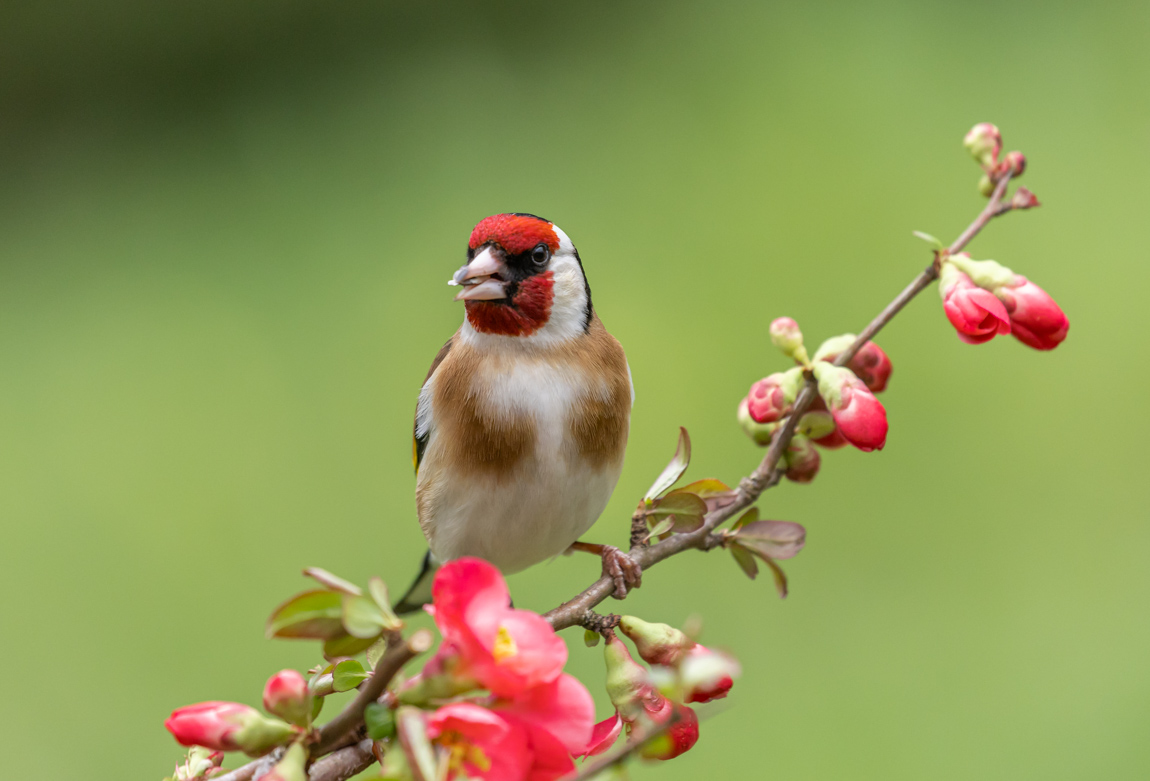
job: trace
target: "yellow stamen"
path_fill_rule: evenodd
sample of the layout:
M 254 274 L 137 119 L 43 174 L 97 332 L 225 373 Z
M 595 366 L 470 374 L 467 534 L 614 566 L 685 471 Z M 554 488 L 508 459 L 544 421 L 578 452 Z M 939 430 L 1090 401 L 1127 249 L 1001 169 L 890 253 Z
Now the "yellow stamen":
M 505 627 L 501 626 L 498 631 L 492 652 L 496 662 L 501 662 L 516 655 L 518 651 L 517 646 L 509 631 Z

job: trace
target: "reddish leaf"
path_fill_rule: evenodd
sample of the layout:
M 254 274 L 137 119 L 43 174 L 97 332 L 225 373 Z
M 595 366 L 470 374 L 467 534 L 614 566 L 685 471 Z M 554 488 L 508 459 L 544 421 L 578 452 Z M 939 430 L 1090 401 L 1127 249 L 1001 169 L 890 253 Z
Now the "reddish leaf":
M 780 598 L 785 598 L 788 594 L 788 584 L 786 575 L 779 565 L 769 558 L 763 559 L 771 570 L 776 588 L 779 594 Z
M 805 528 L 800 524 L 782 521 L 753 521 L 745 524 L 739 528 L 736 537 L 739 542 L 759 555 L 776 559 L 786 559 L 795 556 L 805 546 Z
M 747 576 L 751 579 L 755 579 L 758 573 L 758 566 L 750 552 L 744 548 L 737 544 L 731 544 L 729 548 L 733 558 Z
M 647 511 L 648 519 L 653 520 L 657 523 L 668 517 L 674 517 L 674 532 L 687 532 L 696 530 L 701 527 L 707 511 L 706 502 L 697 495 L 680 490 L 676 490 L 667 494 L 656 502 L 653 508 Z

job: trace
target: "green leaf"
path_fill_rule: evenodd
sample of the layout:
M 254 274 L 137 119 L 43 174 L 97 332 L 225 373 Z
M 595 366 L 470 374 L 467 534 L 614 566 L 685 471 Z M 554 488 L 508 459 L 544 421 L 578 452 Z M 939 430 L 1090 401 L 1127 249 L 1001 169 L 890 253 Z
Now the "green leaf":
M 941 250 L 945 249 L 945 245 L 938 239 L 932 235 L 918 230 L 912 232 L 914 236 L 932 245 L 934 249 L 941 251 Z
M 692 493 L 705 499 L 710 497 L 724 495 L 731 492 L 731 488 L 718 479 L 708 478 L 693 482 L 677 490 L 689 493 Z
M 312 697 L 312 707 L 310 717 L 310 721 L 314 723 L 315 720 L 321 712 L 326 699 L 325 697 L 318 697 Z
M 771 570 L 774 579 L 774 583 L 779 594 L 780 598 L 786 598 L 788 591 L 788 584 L 786 575 L 779 565 L 769 558 L 763 559 Z
M 757 521 L 759 516 L 759 511 L 757 507 L 751 507 L 733 524 L 732 529 L 737 530 L 750 523 Z
M 703 518 L 707 512 L 706 502 L 697 495 L 680 490 L 676 490 L 669 493 L 656 501 L 653 508 L 647 511 L 648 520 L 655 520 L 656 525 L 664 519 L 673 516 L 674 520 L 674 531 L 679 532 L 687 532 L 696 530 L 702 526 Z
M 598 632 L 586 628 L 584 636 L 584 642 L 587 647 L 594 647 L 600 642 L 601 636 Z
M 753 557 L 748 551 L 737 544 L 731 544 L 729 548 L 733 558 L 747 576 L 751 579 L 755 579 L 758 573 L 758 566 Z
M 648 541 L 661 535 L 669 531 L 675 526 L 675 522 L 674 518 L 667 517 L 662 519 L 657 522 L 646 537 L 644 541 Z
M 266 637 L 327 639 L 344 633 L 341 618 L 340 594 L 325 590 L 314 590 L 297 594 L 276 608 L 267 621 L 266 630 Z
M 805 545 L 805 528 L 797 523 L 781 521 L 755 521 L 741 525 L 737 532 L 736 541 L 761 556 L 776 559 L 786 559 L 797 555 Z
M 394 736 L 396 732 L 395 718 L 391 709 L 377 703 L 371 703 L 366 706 L 364 713 L 364 719 L 368 735 L 374 740 L 382 740 Z
M 405 625 L 394 612 L 390 603 L 387 586 L 383 580 L 377 576 L 373 576 L 368 583 L 369 592 L 386 620 L 389 629 L 400 629 Z
M 333 686 L 335 692 L 344 692 L 358 687 L 370 675 L 357 660 L 345 660 L 337 664 L 333 672 Z
M 374 642 L 376 638 L 357 638 L 344 633 L 336 637 L 325 640 L 323 647 L 323 654 L 326 659 L 331 660 L 354 656 L 369 648 Z
M 378 665 L 379 661 L 384 655 L 387 649 L 387 639 L 382 637 L 373 642 L 371 646 L 367 648 L 366 656 L 369 667 L 373 669 Z
M 357 586 L 321 568 L 312 567 L 303 570 L 303 574 L 314 579 L 318 582 L 332 590 L 342 593 L 352 595 L 362 595 L 362 590 Z
M 379 636 L 383 630 L 390 627 L 390 622 L 373 599 L 365 596 L 354 596 L 344 594 L 342 598 L 342 620 L 344 629 L 355 638 L 373 639 Z
M 671 461 L 654 482 L 644 497 L 645 501 L 649 503 L 658 497 L 674 485 L 686 470 L 689 464 L 691 447 L 689 435 L 685 428 L 680 427 L 680 434 L 675 453 Z

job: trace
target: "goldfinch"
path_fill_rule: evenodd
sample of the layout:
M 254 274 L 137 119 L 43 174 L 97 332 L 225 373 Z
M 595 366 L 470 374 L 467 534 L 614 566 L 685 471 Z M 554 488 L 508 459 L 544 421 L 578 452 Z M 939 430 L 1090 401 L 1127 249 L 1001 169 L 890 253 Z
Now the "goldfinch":
M 550 221 L 527 213 L 498 214 L 480 221 L 470 235 L 466 263 L 448 283 L 462 288 L 455 298 L 465 304 L 465 321 L 434 358 L 418 397 L 413 441 L 418 519 L 430 548 L 416 581 L 396 607 L 401 612 L 413 611 L 430 600 L 430 580 L 439 564 L 464 556 L 480 557 L 511 574 L 576 548 L 602 555 L 604 572 L 614 577 L 617 597 L 641 582 L 641 571 L 631 558 L 614 547 L 577 542 L 603 512 L 621 473 L 634 394 L 629 367 L 622 346 L 609 334 L 595 312 L 580 257 L 569 237 Z

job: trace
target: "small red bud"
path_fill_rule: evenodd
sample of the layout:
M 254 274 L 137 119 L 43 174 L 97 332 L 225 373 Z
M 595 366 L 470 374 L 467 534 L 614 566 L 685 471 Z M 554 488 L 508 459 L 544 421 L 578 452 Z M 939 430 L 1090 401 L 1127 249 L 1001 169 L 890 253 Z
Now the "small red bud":
M 798 391 L 798 387 L 802 380 L 801 366 L 786 372 L 774 373 L 753 384 L 747 396 L 748 412 L 755 423 L 773 423 L 789 414 Z
M 797 434 L 791 440 L 784 456 L 787 464 L 785 475 L 788 480 L 801 484 L 813 481 L 821 466 L 821 457 L 811 440 L 805 436 Z
M 698 740 L 699 732 L 698 718 L 692 709 L 686 706 L 674 706 L 675 721 L 666 731 L 645 743 L 640 749 L 640 755 L 647 759 L 665 761 L 679 756 L 693 747 Z
M 775 318 L 769 327 L 772 343 L 787 356 L 804 363 L 808 359 L 803 343 L 803 336 L 796 321 L 788 317 Z
M 940 279 L 940 291 L 946 316 L 958 333 L 959 339 L 969 344 L 978 344 L 991 340 L 997 335 L 1003 335 L 1011 332 L 1010 320 L 1004 305 L 994 294 L 978 286 L 971 278 L 952 263 L 943 263 Z
M 1022 175 L 1026 168 L 1026 157 L 1019 151 L 1011 151 L 1005 155 L 997 169 L 1002 173 L 1011 172 L 1013 179 Z
M 1068 319 L 1056 302 L 1041 288 L 1019 274 L 1013 283 L 996 291 L 1002 299 L 1010 318 L 1011 332 L 1018 340 L 1035 349 L 1050 350 L 1058 346 L 1067 336 L 1069 325 Z
M 865 452 L 884 448 L 888 426 L 885 410 L 882 405 L 861 380 L 848 369 L 837 367 L 819 360 L 813 366 L 818 383 L 818 390 L 834 418 L 837 428 L 850 444 Z
M 252 756 L 261 756 L 277 746 L 287 742 L 298 733 L 291 725 L 277 719 L 268 719 L 249 706 L 231 702 L 209 701 L 176 709 L 165 722 L 165 726 L 178 742 L 186 746 L 200 745 L 213 750 L 226 751 L 241 750 Z

